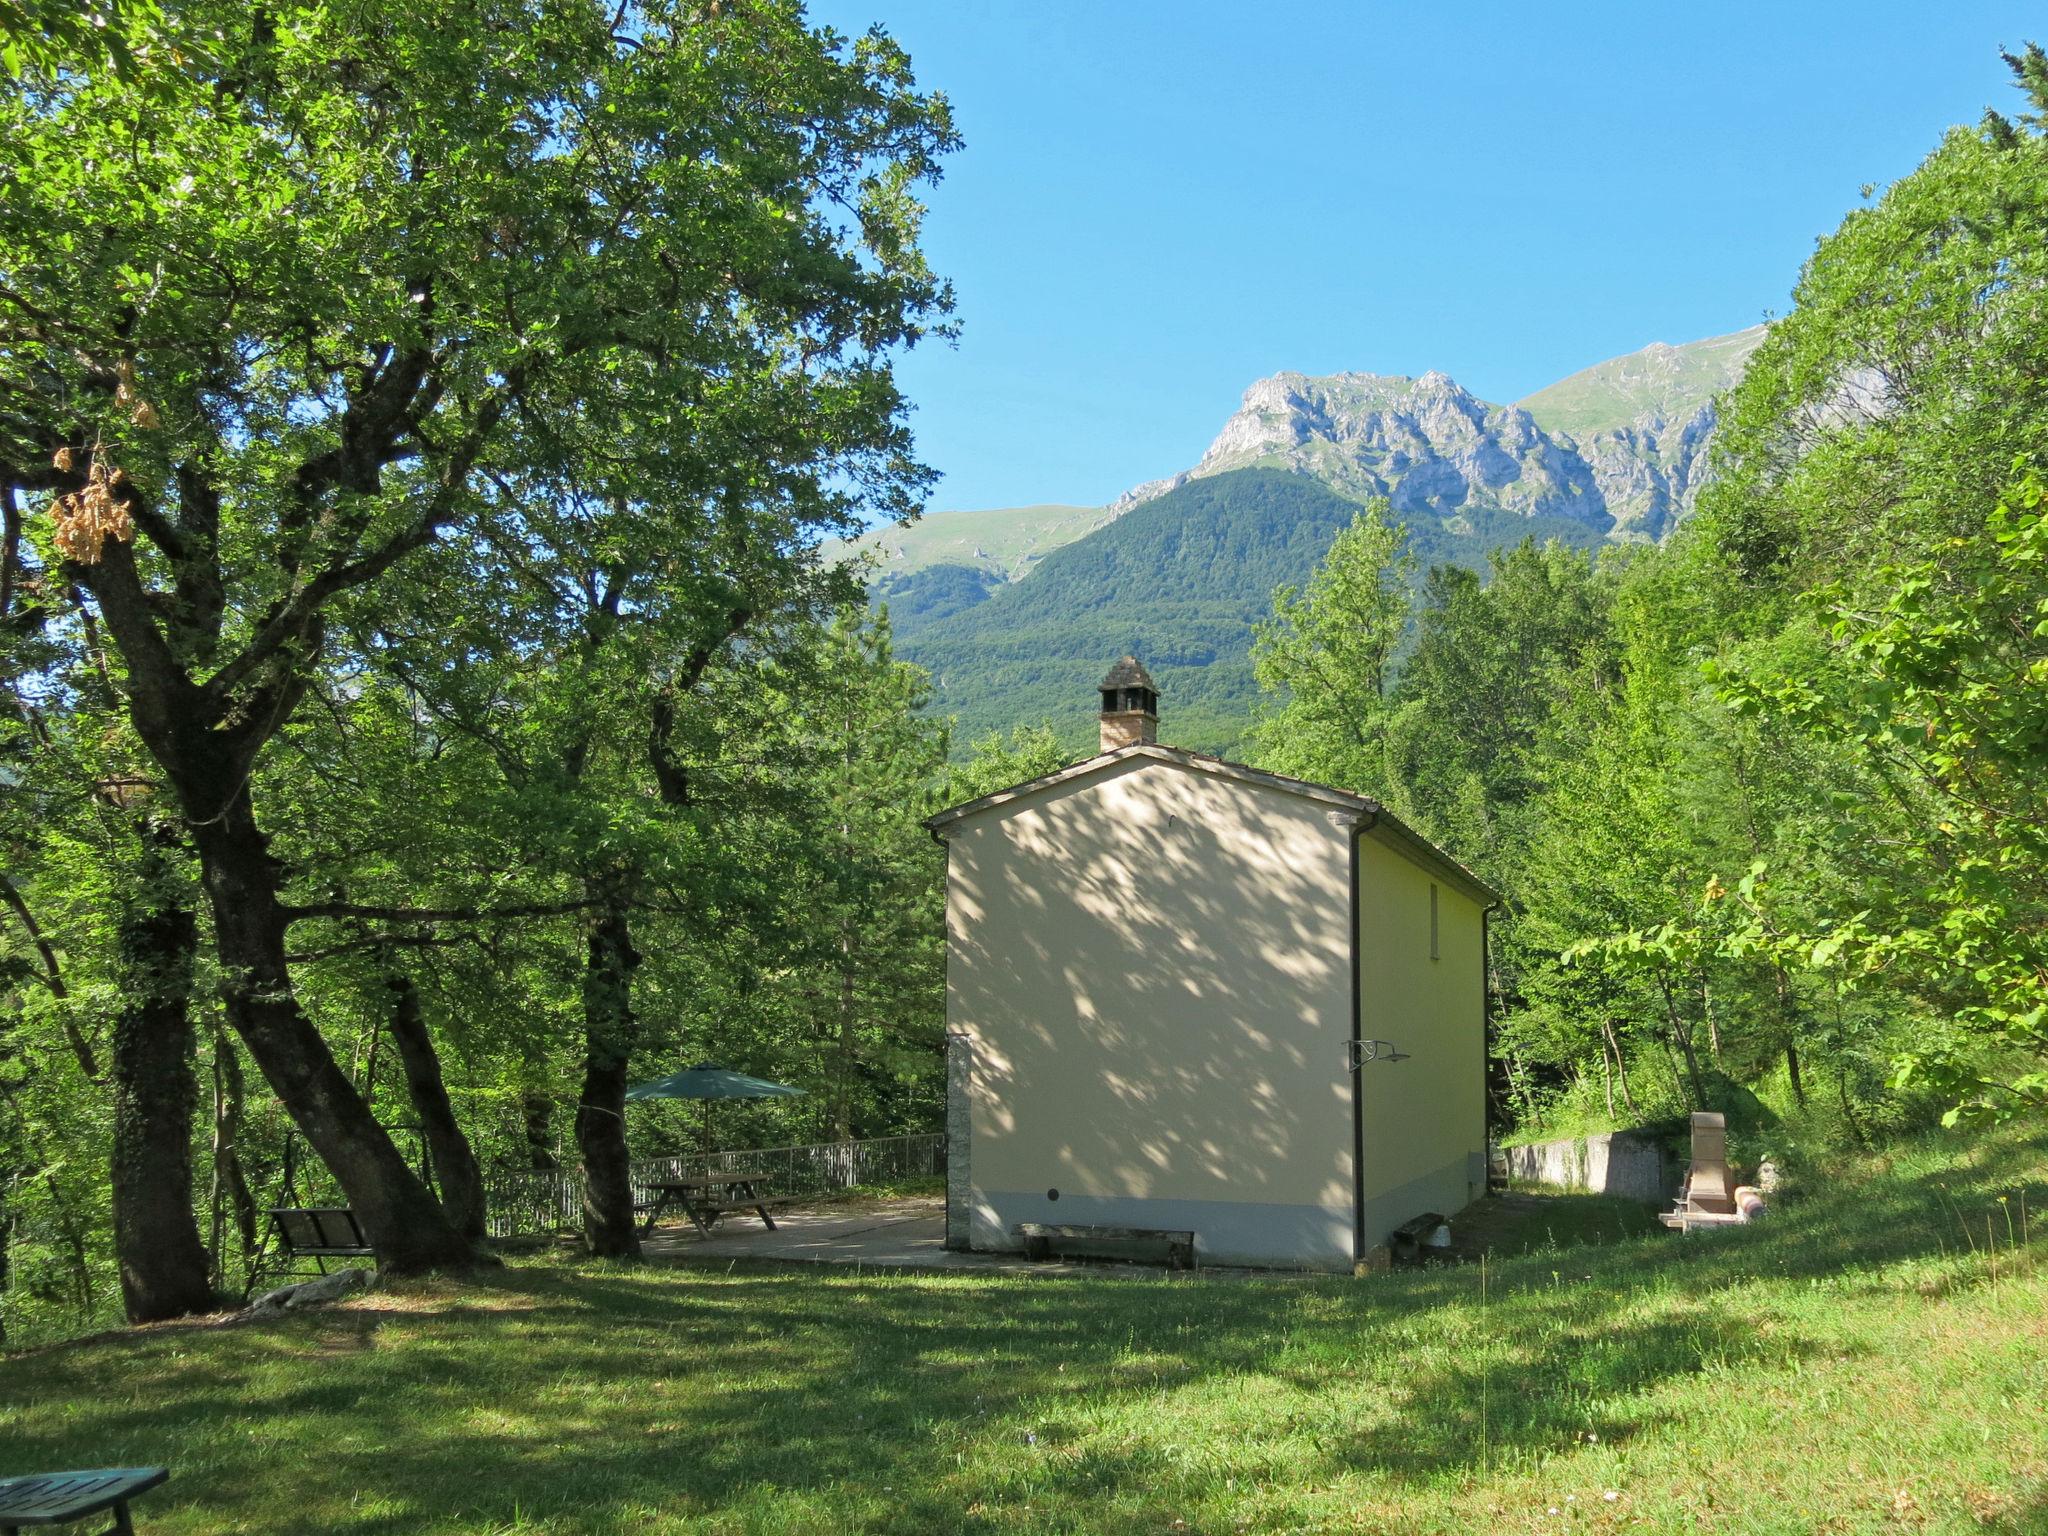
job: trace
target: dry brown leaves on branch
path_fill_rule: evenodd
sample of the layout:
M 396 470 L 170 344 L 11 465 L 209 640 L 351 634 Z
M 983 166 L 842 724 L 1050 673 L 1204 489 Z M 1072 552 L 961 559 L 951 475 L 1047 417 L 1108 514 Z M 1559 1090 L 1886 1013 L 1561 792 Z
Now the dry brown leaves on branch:
M 161 424 L 159 414 L 153 404 L 140 393 L 133 362 L 123 358 L 116 366 L 116 403 L 128 411 L 131 419 L 137 426 L 145 430 L 156 430 Z
M 126 485 L 126 472 L 116 469 L 110 471 L 104 458 L 96 454 L 83 489 L 58 496 L 52 505 L 57 549 L 66 559 L 89 565 L 100 562 L 107 539 L 126 544 L 134 538 L 134 523 L 117 494 Z M 56 455 L 56 467 L 70 469 L 76 460 L 71 450 L 63 449 Z

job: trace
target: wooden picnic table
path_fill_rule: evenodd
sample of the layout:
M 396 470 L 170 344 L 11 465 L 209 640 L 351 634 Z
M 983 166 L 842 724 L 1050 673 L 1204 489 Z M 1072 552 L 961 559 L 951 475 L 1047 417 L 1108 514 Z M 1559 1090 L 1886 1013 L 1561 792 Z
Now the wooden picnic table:
M 767 1207 L 774 1197 L 764 1189 L 768 1175 L 757 1170 L 735 1170 L 654 1181 L 645 1186 L 656 1194 L 642 1229 L 642 1237 L 650 1235 L 661 1216 L 672 1207 L 680 1207 L 705 1237 L 723 1214 L 752 1209 L 770 1231 L 776 1227 Z

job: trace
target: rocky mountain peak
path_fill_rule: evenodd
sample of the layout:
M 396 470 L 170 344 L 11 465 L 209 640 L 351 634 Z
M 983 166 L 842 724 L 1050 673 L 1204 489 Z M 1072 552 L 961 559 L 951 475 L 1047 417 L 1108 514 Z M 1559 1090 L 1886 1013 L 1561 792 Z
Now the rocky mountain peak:
M 1285 371 L 1253 383 L 1198 463 L 1188 471 L 1136 486 L 1112 505 L 1119 512 L 1201 477 L 1256 466 L 1304 473 L 1351 497 L 1385 496 L 1402 516 L 1432 514 L 1449 520 L 1481 508 L 1524 516 L 1565 518 L 1616 539 L 1660 539 L 1690 507 L 1699 490 L 1714 422 L 1713 395 L 1731 383 L 1763 334 L 1761 328 L 1676 347 L 1661 342 L 1588 370 L 1512 406 L 1488 403 L 1439 370 L 1416 377 L 1350 372 L 1321 376 Z

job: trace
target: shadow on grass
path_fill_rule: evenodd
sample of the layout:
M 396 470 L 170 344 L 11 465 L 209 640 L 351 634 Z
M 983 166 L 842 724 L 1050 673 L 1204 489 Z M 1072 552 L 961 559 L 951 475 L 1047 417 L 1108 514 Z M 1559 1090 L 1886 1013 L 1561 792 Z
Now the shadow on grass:
M 1954 1210 L 1975 1221 L 2040 1163 L 2038 1148 L 2006 1154 L 1810 1197 L 1755 1226 L 1685 1239 L 1669 1234 L 1488 1262 L 1482 1311 L 1477 1265 L 1371 1279 L 1207 1282 L 1133 1276 L 1049 1283 L 1006 1275 L 897 1276 L 816 1269 L 516 1268 L 486 1275 L 449 1296 L 430 1288 L 258 1326 L 153 1330 L 0 1363 L 0 1475 L 72 1465 L 167 1463 L 177 1472 L 159 1507 L 189 1512 L 186 1529 L 291 1524 L 364 1536 L 429 1528 L 632 1529 L 656 1512 L 679 1521 L 720 1514 L 772 1524 L 776 1498 L 821 1500 L 864 1530 L 995 1529 L 972 1509 L 991 1476 L 1081 1499 L 1142 1498 L 1167 1475 L 1174 1418 L 1195 1388 L 1220 1421 L 1187 1431 L 1231 1439 L 1229 1416 L 1265 1382 L 1287 1392 L 1308 1460 L 1332 1474 L 1364 1468 L 1418 1486 L 1510 1452 L 1557 1448 L 1588 1432 L 1614 1442 L 1656 1427 L 1615 1408 L 1670 1380 L 1724 1365 L 1796 1363 L 1824 1347 L 1783 1325 L 1764 1332 L 1729 1291 L 1761 1277 L 1855 1282 L 1859 1273 L 1959 1247 Z M 1339 1424 L 1313 1405 L 1334 1384 L 1365 1382 L 1386 1410 L 1368 1425 Z M 1099 1435 L 1102 1425 L 1142 1411 L 1154 1426 L 1141 1435 Z M 2048 1188 L 2034 1184 L 2029 1203 L 2048 1211 Z
M 1456 1216 L 1451 1258 L 1474 1261 L 1483 1252 L 1495 1261 L 1542 1249 L 1606 1243 L 1655 1234 L 1661 1231 L 1654 1210 L 1640 1203 L 1612 1196 L 1547 1191 L 1542 1193 L 1512 1192 L 1479 1200 Z

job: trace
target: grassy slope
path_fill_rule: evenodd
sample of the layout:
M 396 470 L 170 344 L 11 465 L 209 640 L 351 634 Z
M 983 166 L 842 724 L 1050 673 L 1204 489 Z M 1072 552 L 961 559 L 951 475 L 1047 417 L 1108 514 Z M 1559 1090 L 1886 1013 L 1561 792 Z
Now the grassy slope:
M 1275 586 L 1303 582 L 1359 506 L 1308 477 L 1274 470 L 1247 470 L 1203 478 L 1131 510 L 1109 526 L 1046 557 L 1026 579 L 1002 588 L 984 603 L 899 633 L 901 654 L 934 672 L 937 710 L 959 716 L 961 747 L 989 731 L 1050 722 L 1078 756 L 1095 746 L 1094 685 L 1121 653 L 1140 655 L 1161 687 L 1162 737 L 1185 747 L 1229 751 L 1259 701 L 1250 659 L 1253 624 L 1269 615 Z M 1575 525 L 1480 512 L 1471 535 L 1454 535 L 1429 519 L 1418 520 L 1412 533 L 1423 567 L 1443 561 L 1481 562 L 1486 549 L 1530 534 L 1592 541 L 1597 537 Z
M 169 1463 L 176 1477 L 141 1510 L 151 1533 L 744 1532 L 1417 1532 L 2012 1533 L 2048 1529 L 2048 1254 L 2006 1247 L 2004 1213 L 2048 1203 L 2048 1143 L 1920 1151 L 1827 1183 L 1758 1226 L 1693 1240 L 1661 1235 L 1530 1253 L 1477 1265 L 1380 1278 L 1252 1281 L 1139 1273 L 1065 1279 L 787 1271 L 522 1267 L 470 1289 L 434 1285 L 260 1326 L 162 1329 L 8 1358 L 0 1368 L 0 1475 L 56 1466 Z
M 1048 552 L 1081 537 L 1113 519 L 1108 509 L 1048 504 L 1017 508 L 929 513 L 907 526 L 888 525 L 874 530 L 852 544 L 834 542 L 827 552 L 834 557 L 855 550 L 880 554 L 880 575 L 901 577 L 935 565 L 965 566 L 989 571 L 1011 581 L 1018 578 Z
M 1761 325 L 1738 332 L 1676 346 L 1658 343 L 1625 356 L 1604 361 L 1517 401 L 1545 430 L 1579 437 L 1628 425 L 1647 411 L 1657 411 L 1668 421 L 1680 421 L 1736 382 L 1748 357 L 1765 335 Z

